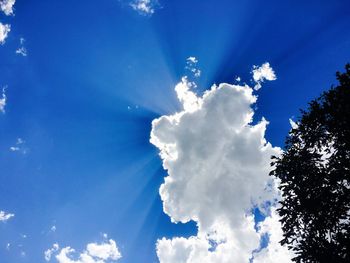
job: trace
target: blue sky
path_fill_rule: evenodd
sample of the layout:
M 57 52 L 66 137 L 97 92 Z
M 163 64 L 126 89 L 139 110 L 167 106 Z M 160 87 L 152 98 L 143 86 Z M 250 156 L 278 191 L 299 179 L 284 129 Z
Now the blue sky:
M 253 107 L 255 124 L 264 116 L 269 122 L 265 137 L 272 145 L 281 147 L 290 128 L 289 119 L 297 117 L 300 109 L 306 107 L 308 101 L 335 84 L 335 72 L 343 69 L 350 58 L 350 2 L 345 0 L 324 1 L 220 1 L 206 0 L 143 2 L 123 0 L 77 1 L 27 1 L 17 0 L 14 5 L 13 15 L 0 14 L 0 23 L 10 25 L 11 29 L 0 48 L 0 88 L 5 88 L 6 105 L 0 115 L 0 210 L 15 216 L 0 223 L 0 262 L 45 262 L 44 252 L 57 242 L 61 248 L 71 246 L 79 253 L 85 249 L 86 244 L 106 242 L 105 232 L 115 241 L 122 256 L 117 262 L 157 262 L 156 243 L 158 239 L 197 236 L 196 222 L 173 224 L 163 210 L 159 189 L 168 173 L 163 168 L 158 148 L 149 143 L 152 119 L 182 111 L 182 106 L 174 89 L 182 76 L 191 74 L 186 67 L 186 59 L 192 55 L 199 60 L 194 66 L 201 70 L 201 76 L 196 79 L 196 93 L 201 94 L 215 83 L 234 83 L 237 76 L 241 77 L 241 83 L 252 85 L 252 66 L 269 62 L 277 77 L 275 81 L 266 81 L 261 90 L 255 92 L 259 99 Z M 15 52 L 21 47 L 25 48 L 25 56 Z

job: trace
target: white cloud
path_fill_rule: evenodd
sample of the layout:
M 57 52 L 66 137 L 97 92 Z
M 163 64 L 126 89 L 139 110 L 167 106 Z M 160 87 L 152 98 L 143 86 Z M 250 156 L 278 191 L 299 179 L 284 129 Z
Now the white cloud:
M 293 121 L 294 120 L 290 118 L 289 121 L 290 124 L 292 129 L 297 129 L 298 128 L 298 124 L 297 123 Z
M 55 232 L 57 229 L 55 225 L 53 225 L 50 229 L 51 232 Z
M 50 261 L 51 259 L 52 254 L 59 250 L 59 245 L 58 243 L 54 243 L 52 247 L 53 248 L 48 249 L 44 252 L 44 256 L 46 261 Z
M 152 15 L 155 11 L 155 7 L 157 6 L 157 2 L 154 0 L 135 0 L 131 2 L 130 5 L 133 9 L 141 14 L 146 15 Z
M 17 138 L 16 143 L 15 145 L 10 147 L 9 150 L 13 152 L 19 152 L 23 154 L 27 154 L 28 150 L 28 149 L 25 145 L 25 141 L 21 138 Z
M 1 113 L 5 113 L 5 109 L 7 98 L 5 93 L 6 89 L 7 88 L 3 88 L 2 93 L 2 95 L 0 99 L 0 111 Z
M 256 83 L 254 89 L 257 90 L 261 88 L 261 85 L 264 81 L 265 80 L 271 81 L 276 80 L 276 76 L 273 69 L 271 68 L 269 63 L 267 62 L 259 66 L 255 66 L 254 64 L 252 72 L 253 74 L 253 78 Z
M 10 151 L 15 151 L 13 152 L 18 151 L 20 150 L 20 148 L 15 146 L 11 146 L 10 149 Z
M 47 261 L 50 261 L 53 253 L 57 254 L 55 257 L 58 263 L 105 263 L 118 260 L 121 258 L 121 254 L 114 240 L 110 239 L 109 241 L 100 244 L 96 243 L 91 243 L 87 244 L 85 251 L 79 254 L 78 259 L 74 260 L 72 254 L 76 251 L 70 247 L 64 247 L 58 252 L 59 248 L 58 244 L 54 244 L 52 248 L 47 250 L 44 254 Z
M 25 47 L 23 46 L 22 46 L 18 48 L 15 53 L 19 55 L 21 55 L 25 57 L 26 55 L 27 57 L 27 51 Z
M 268 234 L 269 240 L 269 245 L 265 248 L 260 251 L 254 257 L 254 263 L 280 263 L 291 262 L 291 258 L 295 256 L 292 252 L 285 247 L 283 247 L 278 243 L 283 237 L 283 233 L 281 227 L 281 223 L 279 222 L 280 218 L 274 207 L 271 212 L 271 216 L 267 217 L 264 221 L 259 224 L 260 231 L 263 235 L 264 233 Z
M 198 62 L 197 58 L 192 56 L 191 56 L 187 58 L 187 62 L 196 63 Z
M 14 5 L 16 0 L 0 0 L 0 7 L 1 11 L 3 11 L 7 16 L 15 14 L 14 13 Z
M 189 112 L 193 112 L 197 110 L 201 107 L 202 101 L 200 98 L 198 98 L 196 94 L 192 91 L 190 90 L 196 85 L 192 82 L 189 82 L 187 78 L 188 77 L 183 77 L 181 82 L 176 85 L 175 90 L 177 94 L 179 100 L 183 105 L 184 109 Z
M 0 43 L 1 45 L 4 44 L 9 32 L 11 31 L 11 26 L 8 24 L 2 24 L 0 21 Z
M 88 254 L 94 257 L 96 257 L 103 260 L 109 260 L 107 259 L 116 260 L 122 257 L 118 249 L 114 240 L 110 239 L 108 243 L 101 244 L 91 243 L 87 245 L 87 250 Z
M 19 55 L 26 56 L 27 56 L 27 50 L 25 46 L 24 47 L 25 39 L 21 37 L 20 40 L 20 47 L 18 47 L 15 53 Z
M 201 73 L 201 70 L 197 68 L 197 65 L 198 61 L 196 57 L 190 56 L 192 57 L 188 57 L 186 61 L 186 69 L 188 69 L 194 77 L 200 77 Z
M 253 94 L 253 89 L 246 85 L 242 86 L 223 83 L 218 86 L 214 86 L 201 97 L 197 96 L 191 89 L 193 85 L 184 77 L 175 89 L 184 109 L 180 112 L 170 116 L 163 116 L 153 121 L 150 142 L 159 148 L 164 167 L 167 171 L 168 175 L 159 190 L 163 205 L 164 212 L 169 215 L 172 221 L 185 223 L 192 220 L 196 222 L 198 227 L 198 234 L 189 238 L 176 237 L 172 239 L 161 238 L 157 243 L 157 254 L 161 263 L 199 263 L 203 262 L 218 263 L 248 263 L 253 255 L 253 251 L 259 248 L 260 240 L 265 231 L 256 231 L 254 227 L 254 217 L 251 211 L 255 207 L 264 207 L 267 201 L 274 203 L 279 196 L 276 189 L 276 182 L 269 176 L 271 156 L 280 154 L 281 150 L 267 142 L 265 138 L 265 131 L 268 123 L 264 118 L 257 124 L 252 124 L 253 111 L 252 106 L 258 98 Z M 282 263 L 290 262 L 289 258 Z
M 9 220 L 11 218 L 15 216 L 15 215 L 11 213 L 7 213 L 3 211 L 0 211 L 0 222 L 5 222 Z

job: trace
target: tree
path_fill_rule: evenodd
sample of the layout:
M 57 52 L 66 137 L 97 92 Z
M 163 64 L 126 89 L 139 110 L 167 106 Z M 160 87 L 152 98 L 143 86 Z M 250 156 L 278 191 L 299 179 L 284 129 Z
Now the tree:
M 294 261 L 299 263 L 304 262 L 335 263 L 350 262 L 350 63 L 345 66 L 345 73 L 336 73 L 339 85 L 325 92 L 318 98 L 310 102 L 307 110 L 302 112 L 296 126 L 290 131 L 285 143 L 285 150 L 280 157 L 272 156 L 273 169 L 270 174 L 279 179 L 282 197 L 278 211 L 281 218 L 282 228 L 284 234 L 280 244 L 285 245 L 295 253 Z

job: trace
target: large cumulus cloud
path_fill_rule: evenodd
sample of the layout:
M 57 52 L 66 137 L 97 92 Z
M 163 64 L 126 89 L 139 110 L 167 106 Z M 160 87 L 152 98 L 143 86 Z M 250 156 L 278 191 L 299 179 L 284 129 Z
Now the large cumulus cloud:
M 162 199 L 164 212 L 169 215 L 172 221 L 185 223 L 191 220 L 196 221 L 198 228 L 198 235 L 188 238 L 176 237 L 172 239 L 160 239 L 157 243 L 157 253 L 161 263 L 195 263 L 199 262 L 220 263 L 228 262 L 233 263 L 248 262 L 254 257 L 258 257 L 259 252 L 267 254 L 266 249 L 259 250 L 261 235 L 266 234 L 268 227 L 256 228 L 252 211 L 253 207 L 260 207 L 262 211 L 267 202 L 274 203 L 278 197 L 275 182 L 268 175 L 270 168 L 270 156 L 280 154 L 280 149 L 272 146 L 265 138 L 265 133 L 268 122 L 264 118 L 254 125 L 252 121 L 254 112 L 251 106 L 257 101 L 257 96 L 253 94 L 253 89 L 246 85 L 242 86 L 223 83 L 213 87 L 202 96 L 198 96 L 192 89 L 193 84 L 184 77 L 175 89 L 180 101 L 183 105 L 183 110 L 173 115 L 161 117 L 153 121 L 150 141 L 159 148 L 164 168 L 169 172 L 159 191 Z M 279 246 L 278 241 L 273 240 L 269 245 Z

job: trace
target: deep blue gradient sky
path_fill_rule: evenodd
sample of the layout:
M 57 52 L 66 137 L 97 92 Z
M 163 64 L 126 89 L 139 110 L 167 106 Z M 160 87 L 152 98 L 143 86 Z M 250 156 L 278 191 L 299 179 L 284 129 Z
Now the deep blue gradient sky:
M 160 6 L 152 16 L 144 16 L 129 8 L 127 1 L 107 0 L 94 1 L 44 0 L 23 1 L 17 0 L 14 17 L 0 16 L 1 21 L 10 23 L 12 28 L 6 43 L 0 47 L 0 87 L 7 85 L 6 93 L 8 100 L 5 114 L 0 114 L 0 209 L 14 213 L 15 217 L 5 223 L 0 223 L 0 259 L 1 263 L 44 262 L 43 252 L 55 242 L 82 250 L 88 242 L 99 241 L 103 232 L 115 239 L 123 255 L 121 262 L 157 262 L 154 243 L 160 237 L 189 236 L 196 233 L 195 223 L 174 225 L 163 212 L 158 190 L 165 174 L 155 148 L 149 142 L 151 120 L 162 115 L 180 110 L 173 87 L 185 73 L 186 57 L 197 56 L 202 75 L 198 82 L 200 93 L 215 83 L 233 82 L 237 75 L 249 84 L 251 67 L 268 61 L 276 72 L 277 80 L 266 84 L 258 93 L 256 120 L 263 116 L 270 121 L 266 137 L 276 146 L 282 146 L 289 129 L 289 117 L 298 116 L 299 108 L 305 108 L 308 101 L 336 83 L 335 72 L 343 69 L 345 64 L 350 61 L 350 4 L 349 0 L 317 1 L 270 1 L 196 0 L 160 1 Z M 8 149 L 16 143 L 17 137 L 24 139 L 27 153 L 12 152 Z M 23 57 L 15 54 L 20 37 L 24 37 L 29 56 Z M 10 251 L 6 250 L 6 243 L 14 244 Z M 49 229 L 54 225 L 58 228 L 54 233 Z M 21 251 L 25 251 L 26 256 L 20 256 Z

